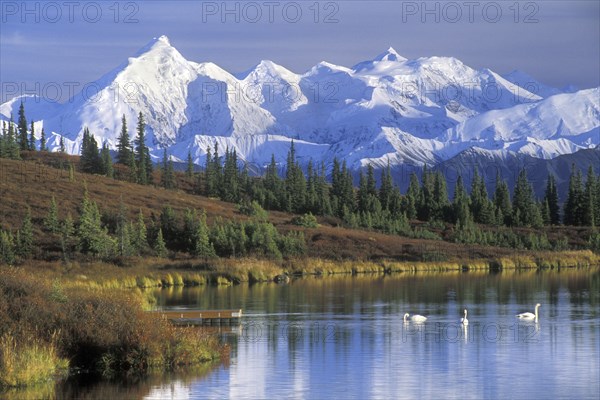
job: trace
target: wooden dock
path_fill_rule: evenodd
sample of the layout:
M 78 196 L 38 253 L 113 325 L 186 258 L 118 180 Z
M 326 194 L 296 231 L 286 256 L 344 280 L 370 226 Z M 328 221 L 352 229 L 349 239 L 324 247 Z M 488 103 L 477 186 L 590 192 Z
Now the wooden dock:
M 226 325 L 240 325 L 242 314 L 242 309 L 230 310 L 193 310 L 185 309 L 183 310 L 166 310 L 152 311 L 155 313 L 177 325 L 215 326 Z

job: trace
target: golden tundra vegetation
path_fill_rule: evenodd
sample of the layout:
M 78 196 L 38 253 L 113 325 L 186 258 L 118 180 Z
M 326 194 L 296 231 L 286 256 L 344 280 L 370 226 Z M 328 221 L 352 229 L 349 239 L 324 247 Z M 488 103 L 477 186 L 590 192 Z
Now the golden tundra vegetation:
M 144 311 L 149 307 L 145 296 L 138 290 L 115 290 L 76 280 L 61 279 L 62 272 L 56 271 L 33 274 L 28 268 L 2 268 L 0 283 L 0 387 L 18 387 L 46 381 L 67 373 L 69 367 L 109 377 L 122 373 L 141 373 L 152 370 L 169 370 L 219 359 L 227 350 L 212 336 L 192 328 L 173 327 L 167 322 Z
M 194 329 L 175 327 L 146 313 L 153 301 L 139 289 L 150 287 L 165 287 L 269 281 L 282 274 L 330 275 L 335 274 L 390 273 L 535 268 L 585 267 L 600 264 L 600 256 L 588 250 L 552 252 L 537 252 L 479 245 L 467 246 L 442 240 L 427 240 L 346 228 L 336 218 L 319 218 L 319 227 L 303 228 L 292 223 L 294 215 L 281 212 L 269 212 L 268 219 L 280 233 L 303 231 L 306 242 L 306 255 L 295 258 L 195 258 L 187 254 L 172 253 L 169 257 L 123 257 L 111 262 L 80 254 L 65 260 L 61 255 L 60 237 L 43 231 L 41 227 L 50 207 L 50 199 L 55 198 L 61 219 L 69 212 L 76 220 L 86 187 L 90 199 L 98 204 L 101 212 L 116 213 L 123 203 L 132 221 L 141 213 L 148 218 L 159 215 L 166 204 L 180 214 L 187 210 L 205 210 L 208 226 L 218 218 L 229 220 L 248 220 L 234 204 L 192 194 L 193 183 L 178 173 L 177 190 L 168 190 L 78 172 L 69 166 L 78 163 L 78 157 L 46 153 L 21 161 L 0 159 L 0 230 L 17 230 L 28 212 L 33 220 L 35 244 L 32 256 L 12 266 L 0 266 L 0 387 L 18 387 L 49 380 L 75 369 L 111 376 L 154 369 L 171 370 L 227 357 L 227 349 L 212 336 Z M 586 228 L 546 227 L 550 241 L 557 230 L 575 245 L 590 233 Z

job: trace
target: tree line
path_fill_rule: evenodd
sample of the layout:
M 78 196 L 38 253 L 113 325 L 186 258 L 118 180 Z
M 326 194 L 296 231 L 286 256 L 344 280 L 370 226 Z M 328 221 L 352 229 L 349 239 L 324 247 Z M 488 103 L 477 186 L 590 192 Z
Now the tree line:
M 222 155 L 217 143 L 211 148 L 206 148 L 206 160 L 203 171 L 196 172 L 191 154 L 188 153 L 185 175 L 192 182 L 196 193 L 235 203 L 256 201 L 262 208 L 301 214 L 309 214 L 339 217 L 349 226 L 380 230 L 390 233 L 407 233 L 408 221 L 442 222 L 455 224 L 458 229 L 478 224 L 512 227 L 539 227 L 550 225 L 600 226 L 600 179 L 590 165 L 585 179 L 573 165 L 566 200 L 561 210 L 556 180 L 552 174 L 548 177 L 544 198 L 536 199 L 525 170 L 520 170 L 512 195 L 506 182 L 498 174 L 493 192 L 489 194 L 483 179 L 476 169 L 469 191 L 464 185 L 462 177 L 457 178 L 452 199 L 448 196 L 447 181 L 441 172 L 424 167 L 420 180 L 416 173 L 411 174 L 408 190 L 403 195 L 393 181 L 390 165 L 382 170 L 378 185 L 372 165 L 359 172 L 358 187 L 354 186 L 353 176 L 345 161 L 333 160 L 330 172 L 322 162 L 316 166 L 311 159 L 305 171 L 299 163 L 292 140 L 285 165 L 280 168 L 273 154 L 262 178 L 251 178 L 246 165 L 239 160 L 235 149 L 226 149 Z M 131 141 L 124 115 L 114 163 L 125 167 L 126 175 L 119 178 L 142 184 L 153 184 L 153 165 L 146 141 L 144 116 L 139 112 L 135 140 Z M 80 168 L 84 172 L 114 176 L 113 160 L 107 144 L 103 143 L 101 149 L 89 128 L 84 128 L 81 151 Z M 16 158 L 21 150 L 36 150 L 32 123 L 28 134 L 24 108 L 21 102 L 16 132 L 14 123 L 4 124 L 0 145 L 0 156 Z M 168 189 L 177 188 L 177 178 L 172 161 L 165 148 L 160 166 L 160 185 Z M 42 129 L 41 150 L 45 150 L 45 137 Z
M 185 210 L 182 214 L 165 205 L 158 216 L 153 214 L 148 219 L 139 211 L 135 219 L 129 219 L 129 213 L 122 200 L 116 214 L 109 211 L 101 212 L 96 202 L 90 199 L 86 188 L 79 209 L 79 217 L 75 220 L 68 209 L 62 218 L 54 196 L 51 200 L 46 216 L 37 228 L 44 235 L 53 235 L 59 242 L 64 261 L 68 261 L 78 254 L 82 254 L 105 260 L 114 260 L 119 257 L 142 256 L 152 256 L 165 257 L 179 253 L 184 253 L 196 258 L 235 257 L 251 256 L 277 259 L 302 256 L 306 254 L 306 245 L 303 233 L 296 230 L 282 235 L 267 219 L 268 214 L 256 203 L 251 204 L 250 210 L 241 210 L 251 217 L 245 221 L 231 221 L 218 218 L 209 227 L 204 210 Z M 35 250 L 36 237 L 30 211 L 28 210 L 19 229 L 14 232 L 0 229 L 0 263 L 12 264 L 17 261 L 36 257 Z
M 21 102 L 19 107 L 17 124 L 15 124 L 12 113 L 11 115 L 8 124 L 4 120 L 2 124 L 2 129 L 0 137 L 0 158 L 19 159 L 21 151 L 48 151 L 46 134 L 44 128 L 41 129 L 40 135 L 39 148 L 37 145 L 37 141 L 35 133 L 35 125 L 33 121 L 28 125 L 23 102 Z M 65 154 L 65 147 L 64 138 L 61 136 L 59 143 L 59 151 Z
M 580 171 L 573 165 L 566 201 L 561 209 L 556 179 L 553 175 L 549 175 L 543 199 L 536 199 L 525 169 L 520 170 L 512 194 L 506 181 L 497 175 L 494 191 L 489 195 L 483 178 L 476 169 L 469 191 L 465 186 L 460 175 L 456 181 L 452 198 L 448 196 L 447 181 L 442 173 L 424 167 L 420 180 L 416 172 L 411 174 L 408 190 L 403 195 L 393 181 L 391 169 L 389 165 L 381 171 L 378 185 L 373 166 L 368 164 L 366 171 L 359 171 L 358 186 L 354 186 L 353 177 L 345 162 L 334 158 L 328 181 L 325 164 L 321 163 L 317 168 L 310 160 L 305 173 L 297 161 L 294 144 L 292 140 L 283 174 L 279 174 L 279 168 L 273 156 L 262 178 L 250 179 L 245 165 L 239 166 L 236 151 L 225 150 L 223 163 L 216 143 L 213 149 L 208 148 L 204 173 L 197 173 L 197 193 L 231 202 L 256 201 L 265 209 L 285 211 L 298 214 L 310 213 L 317 215 L 339 217 L 350 225 L 393 231 L 395 226 L 403 226 L 406 220 L 438 221 L 456 224 L 462 226 L 471 223 L 511 227 L 541 227 L 545 225 L 556 225 L 595 226 L 600 225 L 600 179 L 590 165 L 585 181 Z

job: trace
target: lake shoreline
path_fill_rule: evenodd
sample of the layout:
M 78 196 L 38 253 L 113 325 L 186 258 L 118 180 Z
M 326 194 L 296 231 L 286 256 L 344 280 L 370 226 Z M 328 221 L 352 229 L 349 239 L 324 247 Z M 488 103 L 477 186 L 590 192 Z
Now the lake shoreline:
M 151 371 L 171 371 L 229 358 L 229 349 L 214 336 L 185 327 L 175 327 L 163 319 L 155 317 L 144 311 L 148 309 L 148 298 L 139 290 L 128 290 L 116 288 L 104 288 L 73 279 L 60 279 L 51 271 L 38 270 L 36 275 L 22 268 L 7 267 L 0 270 L 0 390 L 53 383 L 58 378 L 78 374 L 96 374 L 105 378 L 111 378 L 123 375 L 144 375 Z
M 339 261 L 318 259 L 280 260 L 239 259 L 195 260 L 133 259 L 127 268 L 99 262 L 62 264 L 63 263 L 33 262 L 17 267 L 1 267 L 0 302 L 10 307 L 10 294 L 18 291 L 23 293 L 19 307 L 29 311 L 23 315 L 45 315 L 56 322 L 53 326 L 41 320 L 13 321 L 11 316 L 20 315 L 15 310 L 6 312 L 0 317 L 12 325 L 0 335 L 6 345 L 0 352 L 6 362 L 7 347 L 15 348 L 26 343 L 25 338 L 35 344 L 29 350 L 40 354 L 39 368 L 45 367 L 45 380 L 63 372 L 83 351 L 63 344 L 75 338 L 61 338 L 59 331 L 68 326 L 79 326 L 74 314 L 62 315 L 64 306 L 69 304 L 75 308 L 94 303 L 94 311 L 80 311 L 77 317 L 96 325 L 101 330 L 93 334 L 82 329 L 81 335 L 97 340 L 106 352 L 98 357 L 106 371 L 113 373 L 133 366 L 123 364 L 123 359 L 132 355 L 115 353 L 117 342 L 100 333 L 104 326 L 112 326 L 116 337 L 125 333 L 130 336 L 141 337 L 139 328 L 159 326 L 139 313 L 155 307 L 155 298 L 141 289 L 212 285 L 217 286 L 266 282 L 288 282 L 292 278 L 315 277 L 319 278 L 353 276 L 400 276 L 405 273 L 413 276 L 420 273 L 447 273 L 521 271 L 573 269 L 592 269 L 600 267 L 600 255 L 587 251 L 558 252 L 538 253 L 534 256 L 517 254 L 513 257 L 458 261 Z M 227 358 L 227 351 L 218 340 L 202 337 L 202 344 L 188 334 L 161 326 L 162 336 L 144 339 L 153 352 L 153 359 L 139 359 L 145 369 L 181 367 Z M 120 332 L 116 325 L 127 325 L 121 317 L 129 315 L 128 320 L 133 314 L 141 326 L 131 326 L 127 332 Z M 30 377 L 18 377 L 11 386 L 27 386 L 40 380 L 33 372 Z M 166 348 L 156 345 L 168 337 L 174 347 Z M 178 349 L 187 354 L 191 348 L 193 357 L 187 358 L 178 353 Z M 15 356 L 11 362 L 16 364 L 27 362 Z M 36 328 L 25 330 L 16 327 L 22 324 Z M 104 318 L 105 325 L 93 321 Z M 39 331 L 38 327 L 44 327 L 45 333 Z
M 62 264 L 61 262 L 31 262 L 15 268 L 39 274 L 40 270 L 44 270 L 47 277 L 60 280 L 66 286 L 81 286 L 99 289 L 122 289 L 210 285 L 228 285 L 244 283 L 273 282 L 285 282 L 291 277 L 372 274 L 398 274 L 403 273 L 469 271 L 484 271 L 497 272 L 507 270 L 586 268 L 600 266 L 600 255 L 587 250 L 554 252 L 518 253 L 510 257 L 506 256 L 487 258 L 459 260 L 402 261 L 385 259 L 377 260 L 337 260 L 314 258 L 283 260 L 256 259 L 252 258 L 170 260 L 155 258 L 133 258 L 124 261 L 123 266 L 100 262 Z

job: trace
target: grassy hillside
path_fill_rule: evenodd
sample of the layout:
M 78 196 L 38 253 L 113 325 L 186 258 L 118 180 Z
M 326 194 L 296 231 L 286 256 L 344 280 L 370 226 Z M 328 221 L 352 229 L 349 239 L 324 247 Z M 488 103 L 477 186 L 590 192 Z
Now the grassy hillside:
M 178 190 L 167 190 L 153 186 L 145 186 L 77 172 L 78 157 L 37 152 L 23 154 L 24 161 L 0 159 L 0 229 L 17 230 L 29 206 L 36 230 L 36 259 L 48 259 L 50 253 L 57 251 L 57 240 L 39 230 L 50 206 L 50 200 L 54 195 L 59 207 L 59 217 L 64 218 L 69 211 L 75 219 L 86 187 L 92 200 L 97 202 L 103 214 L 116 214 L 121 201 L 126 205 L 130 218 L 134 219 L 140 209 L 148 220 L 159 215 L 163 207 L 169 205 L 176 211 L 182 212 L 186 209 L 205 209 L 209 226 L 218 216 L 225 219 L 242 220 L 249 218 L 237 211 L 236 205 L 205 197 L 192 194 L 192 183 L 181 174 L 178 178 Z M 269 220 L 283 233 L 292 230 L 303 230 L 307 243 L 308 257 L 325 259 L 421 261 L 459 261 L 467 259 L 488 259 L 521 255 L 526 256 L 534 253 L 505 248 L 475 245 L 463 245 L 445 241 L 417 239 L 341 227 L 341 222 L 335 218 L 319 218 L 320 227 L 312 229 L 301 228 L 290 223 L 294 215 L 280 212 L 269 212 Z M 590 230 L 586 228 L 554 227 L 545 231 L 550 241 L 560 237 L 567 237 L 570 245 L 583 248 Z M 426 227 L 444 238 L 452 230 L 451 226 Z M 159 182 L 158 171 L 153 181 Z M 69 172 L 69 165 L 76 167 Z M 413 221 L 413 226 L 421 224 Z

